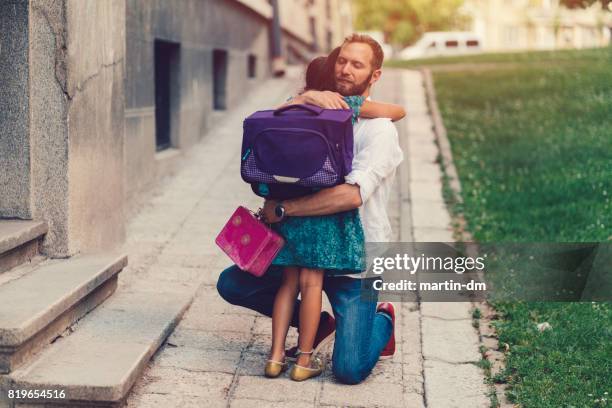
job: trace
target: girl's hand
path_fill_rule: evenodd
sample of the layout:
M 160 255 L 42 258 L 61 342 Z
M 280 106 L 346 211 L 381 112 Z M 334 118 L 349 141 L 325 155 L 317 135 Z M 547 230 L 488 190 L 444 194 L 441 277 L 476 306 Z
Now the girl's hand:
M 302 102 L 303 103 L 315 105 L 323 108 L 330 109 L 349 109 L 348 105 L 344 99 L 339 93 L 330 91 L 321 91 L 309 90 L 300 95 Z

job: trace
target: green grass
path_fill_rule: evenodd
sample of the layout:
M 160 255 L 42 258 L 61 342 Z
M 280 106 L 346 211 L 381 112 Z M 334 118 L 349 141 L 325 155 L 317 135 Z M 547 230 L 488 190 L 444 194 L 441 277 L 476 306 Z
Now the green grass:
M 434 79 L 439 103 L 451 144 L 455 163 L 462 185 L 464 203 L 461 207 L 475 240 L 482 242 L 612 242 L 612 51 L 608 49 L 546 53 L 497 54 L 428 61 L 428 64 L 477 62 L 518 62 L 491 70 L 434 72 Z M 545 408 L 612 406 L 609 399 L 612 394 L 612 303 L 498 302 L 493 304 L 501 317 L 496 324 L 501 343 L 509 343 L 506 371 L 494 378 L 509 385 L 508 398 L 523 407 Z M 538 332 L 536 323 L 549 322 L 553 330 Z
M 442 57 L 419 59 L 403 61 L 395 59 L 390 59 L 385 62 L 385 67 L 406 68 L 410 68 L 426 66 L 472 63 L 501 63 L 542 64 L 581 60 L 582 61 L 600 61 L 602 57 L 603 53 L 607 52 L 609 57 L 609 49 L 595 48 L 594 49 L 576 50 L 543 51 L 535 52 L 507 53 L 486 53 L 462 56 Z

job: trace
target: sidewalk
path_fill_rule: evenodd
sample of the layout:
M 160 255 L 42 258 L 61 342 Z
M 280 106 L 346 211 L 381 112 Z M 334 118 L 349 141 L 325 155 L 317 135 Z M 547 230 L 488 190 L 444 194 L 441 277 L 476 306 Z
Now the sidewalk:
M 275 105 L 297 90 L 302 78 L 294 78 L 272 79 L 246 98 L 243 104 L 220 118 L 215 130 L 204 136 L 201 143 L 186 155 L 183 166 L 176 176 L 160 185 L 153 197 L 130 221 L 125 251 L 129 254 L 129 266 L 121 273 L 119 285 L 129 290 L 130 286 L 171 287 L 189 296 L 198 289 L 193 303 L 174 332 L 149 364 L 144 376 L 135 385 L 126 405 L 133 408 L 168 407 L 281 407 L 344 406 L 423 407 L 489 407 L 480 369 L 469 362 L 479 360 L 477 335 L 471 325 L 469 304 L 436 304 L 398 303 L 396 333 L 397 351 L 393 359 L 380 362 L 366 381 L 356 387 L 335 383 L 329 364 L 323 376 L 303 383 L 292 382 L 285 376 L 271 381 L 261 375 L 270 343 L 271 320 L 248 310 L 227 304 L 216 292 L 215 284 L 219 273 L 231 263 L 214 244 L 214 238 L 238 204 L 257 209 L 261 201 L 239 177 L 238 162 L 243 118 L 254 111 Z M 433 161 L 437 153 L 431 132 L 419 73 L 387 70 L 374 95 L 375 99 L 405 104 L 410 119 L 397 123 L 406 159 L 397 176 L 396 187 L 389 210 L 396 241 L 450 241 L 449 218 L 441 198 L 439 170 Z M 288 343 L 297 343 L 296 331 L 291 328 Z

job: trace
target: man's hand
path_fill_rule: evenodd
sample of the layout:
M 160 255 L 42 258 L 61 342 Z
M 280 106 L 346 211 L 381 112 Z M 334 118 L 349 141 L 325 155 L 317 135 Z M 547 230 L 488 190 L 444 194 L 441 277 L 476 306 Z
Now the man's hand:
M 275 213 L 275 209 L 278 202 L 273 200 L 265 200 L 262 215 L 263 217 L 263 221 L 267 223 L 276 223 L 280 221 L 280 218 L 277 217 Z
M 349 109 L 349 106 L 339 93 L 330 91 L 321 91 L 309 90 L 295 97 L 292 101 L 292 103 L 309 104 L 328 109 Z
M 360 193 L 360 189 L 358 185 L 345 183 L 336 186 L 322 189 L 312 194 L 293 199 L 282 201 L 285 212 L 285 217 L 300 216 L 316 216 L 333 214 L 350 210 L 360 207 L 363 204 Z M 267 223 L 276 223 L 282 220 L 276 216 L 275 208 L 279 202 L 275 200 L 265 200 L 262 212 L 262 220 Z

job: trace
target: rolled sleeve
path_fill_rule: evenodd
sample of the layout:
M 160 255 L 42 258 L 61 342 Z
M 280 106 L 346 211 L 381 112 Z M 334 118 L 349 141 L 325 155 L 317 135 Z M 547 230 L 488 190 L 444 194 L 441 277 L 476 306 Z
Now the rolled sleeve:
M 353 170 L 345 179 L 346 183 L 356 185 L 358 185 L 360 190 L 360 194 L 362 202 L 367 201 L 371 195 L 375 190 L 377 186 L 377 180 L 373 176 L 371 171 L 363 170 Z
M 394 125 L 388 119 L 374 119 L 372 123 L 373 127 L 367 131 L 357 147 L 353 162 L 352 170 L 345 178 L 346 183 L 359 185 L 362 202 L 366 202 L 382 183 L 384 179 L 394 173 L 397 167 L 403 159 L 403 153 L 399 145 L 398 134 Z

